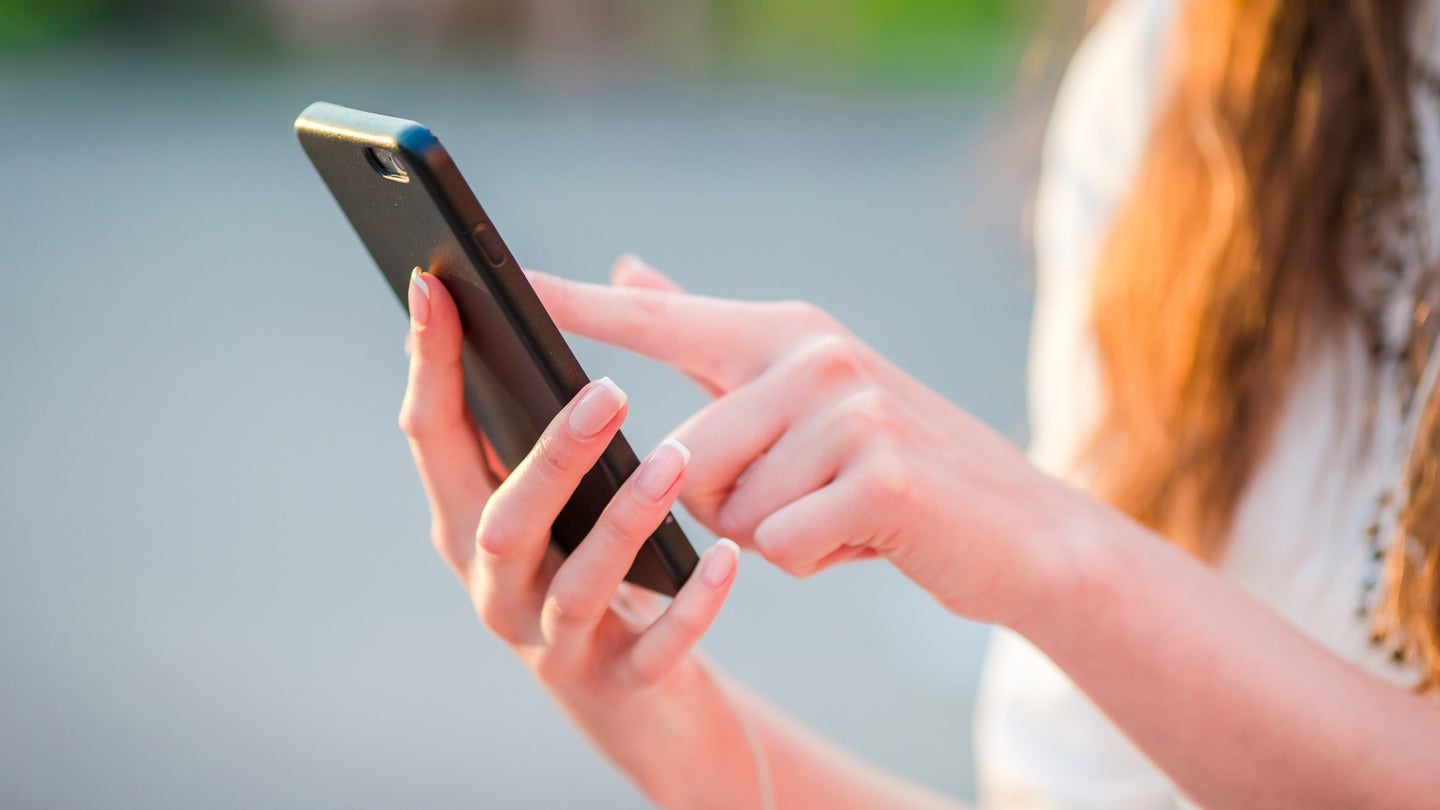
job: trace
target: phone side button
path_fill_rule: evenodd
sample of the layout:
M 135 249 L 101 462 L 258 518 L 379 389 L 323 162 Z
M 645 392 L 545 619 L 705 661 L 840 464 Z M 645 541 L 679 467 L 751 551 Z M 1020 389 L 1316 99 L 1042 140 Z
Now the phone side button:
M 497 232 L 492 228 L 486 225 L 479 225 L 472 232 L 471 237 L 482 254 L 492 266 L 502 266 L 505 262 L 507 251 Z

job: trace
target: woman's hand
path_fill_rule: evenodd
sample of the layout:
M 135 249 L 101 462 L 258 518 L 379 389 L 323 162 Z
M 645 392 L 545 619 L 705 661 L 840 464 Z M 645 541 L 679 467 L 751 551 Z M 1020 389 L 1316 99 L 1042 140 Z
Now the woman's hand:
M 686 294 L 657 272 L 628 257 L 617 264 L 615 286 L 586 285 L 533 272 L 532 283 L 561 329 L 636 351 L 676 367 L 718 397 L 672 434 L 695 453 L 682 499 L 692 514 L 714 531 L 753 547 L 785 571 L 802 577 L 842 561 L 878 555 L 889 560 L 951 610 L 978 619 L 1008 623 L 1028 611 L 1046 586 L 1044 540 L 1076 499 L 1069 489 L 1036 471 L 1011 444 L 889 363 L 817 307 L 799 302 L 747 303 Z
M 627 407 L 625 394 L 608 379 L 592 382 L 555 418 L 528 457 L 497 486 L 503 472 L 473 426 L 464 404 L 460 326 L 452 298 L 434 276 L 415 274 L 408 291 L 412 320 L 410 382 L 400 416 L 431 504 L 433 541 L 440 555 L 464 584 L 484 625 L 511 646 L 534 673 L 572 712 L 588 711 L 664 683 L 687 664 L 692 647 L 710 625 L 729 591 L 737 563 L 735 545 L 722 540 L 704 556 L 695 574 L 664 612 L 649 622 L 621 616 L 611 604 L 638 549 L 666 516 L 685 479 L 690 452 L 673 440 L 661 444 L 621 488 L 591 532 L 567 560 L 550 548 L 550 526 L 584 474 L 594 465 L 623 422 Z
M 934 807 L 942 805 L 933 795 L 870 767 L 816 737 L 704 665 L 692 648 L 714 619 L 733 582 L 739 549 L 724 539 L 702 557 L 698 569 L 666 609 L 658 596 L 621 582 L 638 549 L 659 524 L 685 484 L 690 456 L 682 443 L 663 442 L 621 488 L 593 530 L 570 557 L 562 559 L 549 545 L 550 526 L 582 477 L 612 439 L 626 415 L 626 396 L 607 379 L 591 383 L 556 417 L 528 457 L 508 476 L 473 425 L 464 405 L 460 326 L 452 298 L 434 276 L 417 275 L 409 285 L 411 376 L 399 421 L 408 438 L 432 508 L 432 537 L 438 552 L 465 586 L 483 623 L 512 647 L 580 728 L 661 807 L 773 807 L 772 794 L 784 797 L 786 807 Z

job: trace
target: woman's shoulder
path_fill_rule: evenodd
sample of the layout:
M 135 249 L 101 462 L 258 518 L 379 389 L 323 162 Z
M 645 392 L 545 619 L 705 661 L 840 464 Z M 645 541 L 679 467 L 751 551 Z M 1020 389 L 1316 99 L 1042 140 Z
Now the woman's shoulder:
M 1059 232 L 1062 249 L 1067 256 L 1083 255 L 1087 262 L 1134 174 L 1143 153 L 1164 80 L 1171 36 L 1180 0 L 1117 0 L 1088 33 L 1073 57 L 1061 83 L 1046 134 L 1037 207 L 1036 233 L 1043 252 L 1048 230 Z

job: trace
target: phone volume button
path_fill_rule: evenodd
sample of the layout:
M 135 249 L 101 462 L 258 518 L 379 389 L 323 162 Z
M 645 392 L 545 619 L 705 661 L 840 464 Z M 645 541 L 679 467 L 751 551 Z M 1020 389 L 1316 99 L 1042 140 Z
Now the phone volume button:
M 507 252 L 504 245 L 496 231 L 487 225 L 482 224 L 476 227 L 471 234 L 472 239 L 487 262 L 493 266 L 499 267 L 505 263 Z

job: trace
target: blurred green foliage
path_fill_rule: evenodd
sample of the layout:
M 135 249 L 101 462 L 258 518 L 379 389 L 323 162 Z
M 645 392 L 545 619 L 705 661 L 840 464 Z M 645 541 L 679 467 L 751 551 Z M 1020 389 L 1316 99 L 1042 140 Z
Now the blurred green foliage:
M 115 0 L 0 0 L 0 46 L 41 46 L 64 41 L 88 31 L 109 14 Z
M 986 73 L 1017 58 L 1023 38 L 1030 27 L 1036 3 L 1019 0 L 733 0 L 727 4 L 733 45 L 736 55 L 770 65 L 844 74 L 849 78 L 918 78 L 976 72 Z
M 0 0 L 0 49 L 34 50 L 108 38 L 124 38 L 132 44 L 161 45 L 184 51 L 223 45 L 238 49 L 253 48 L 271 40 L 265 29 L 273 23 L 260 0 Z
M 704 60 L 714 68 L 741 73 L 782 73 L 837 81 L 938 80 L 989 75 L 1015 62 L 1039 0 L 688 0 L 702 9 L 701 18 L 707 21 L 697 44 L 713 58 Z M 223 45 L 228 51 L 263 50 L 281 41 L 286 15 L 259 0 L 0 0 L 0 48 L 35 49 L 119 36 L 192 52 Z M 488 15 L 484 26 L 451 25 L 459 51 L 477 39 L 509 44 L 518 40 L 505 24 L 524 27 L 527 0 L 488 0 L 479 7 L 509 9 L 508 13 Z M 617 28 L 633 42 L 654 43 L 664 35 L 666 10 L 656 5 L 657 0 L 609 0 L 605 5 L 624 24 Z M 436 12 L 411 6 L 404 0 L 391 0 L 396 14 Z M 652 48 L 649 54 L 640 55 L 660 62 L 675 56 L 675 49 Z M 616 26 L 598 25 L 594 34 L 597 39 L 618 36 Z M 386 30 L 377 23 L 378 36 L 383 40 Z M 659 0 L 663 5 L 681 0 Z

